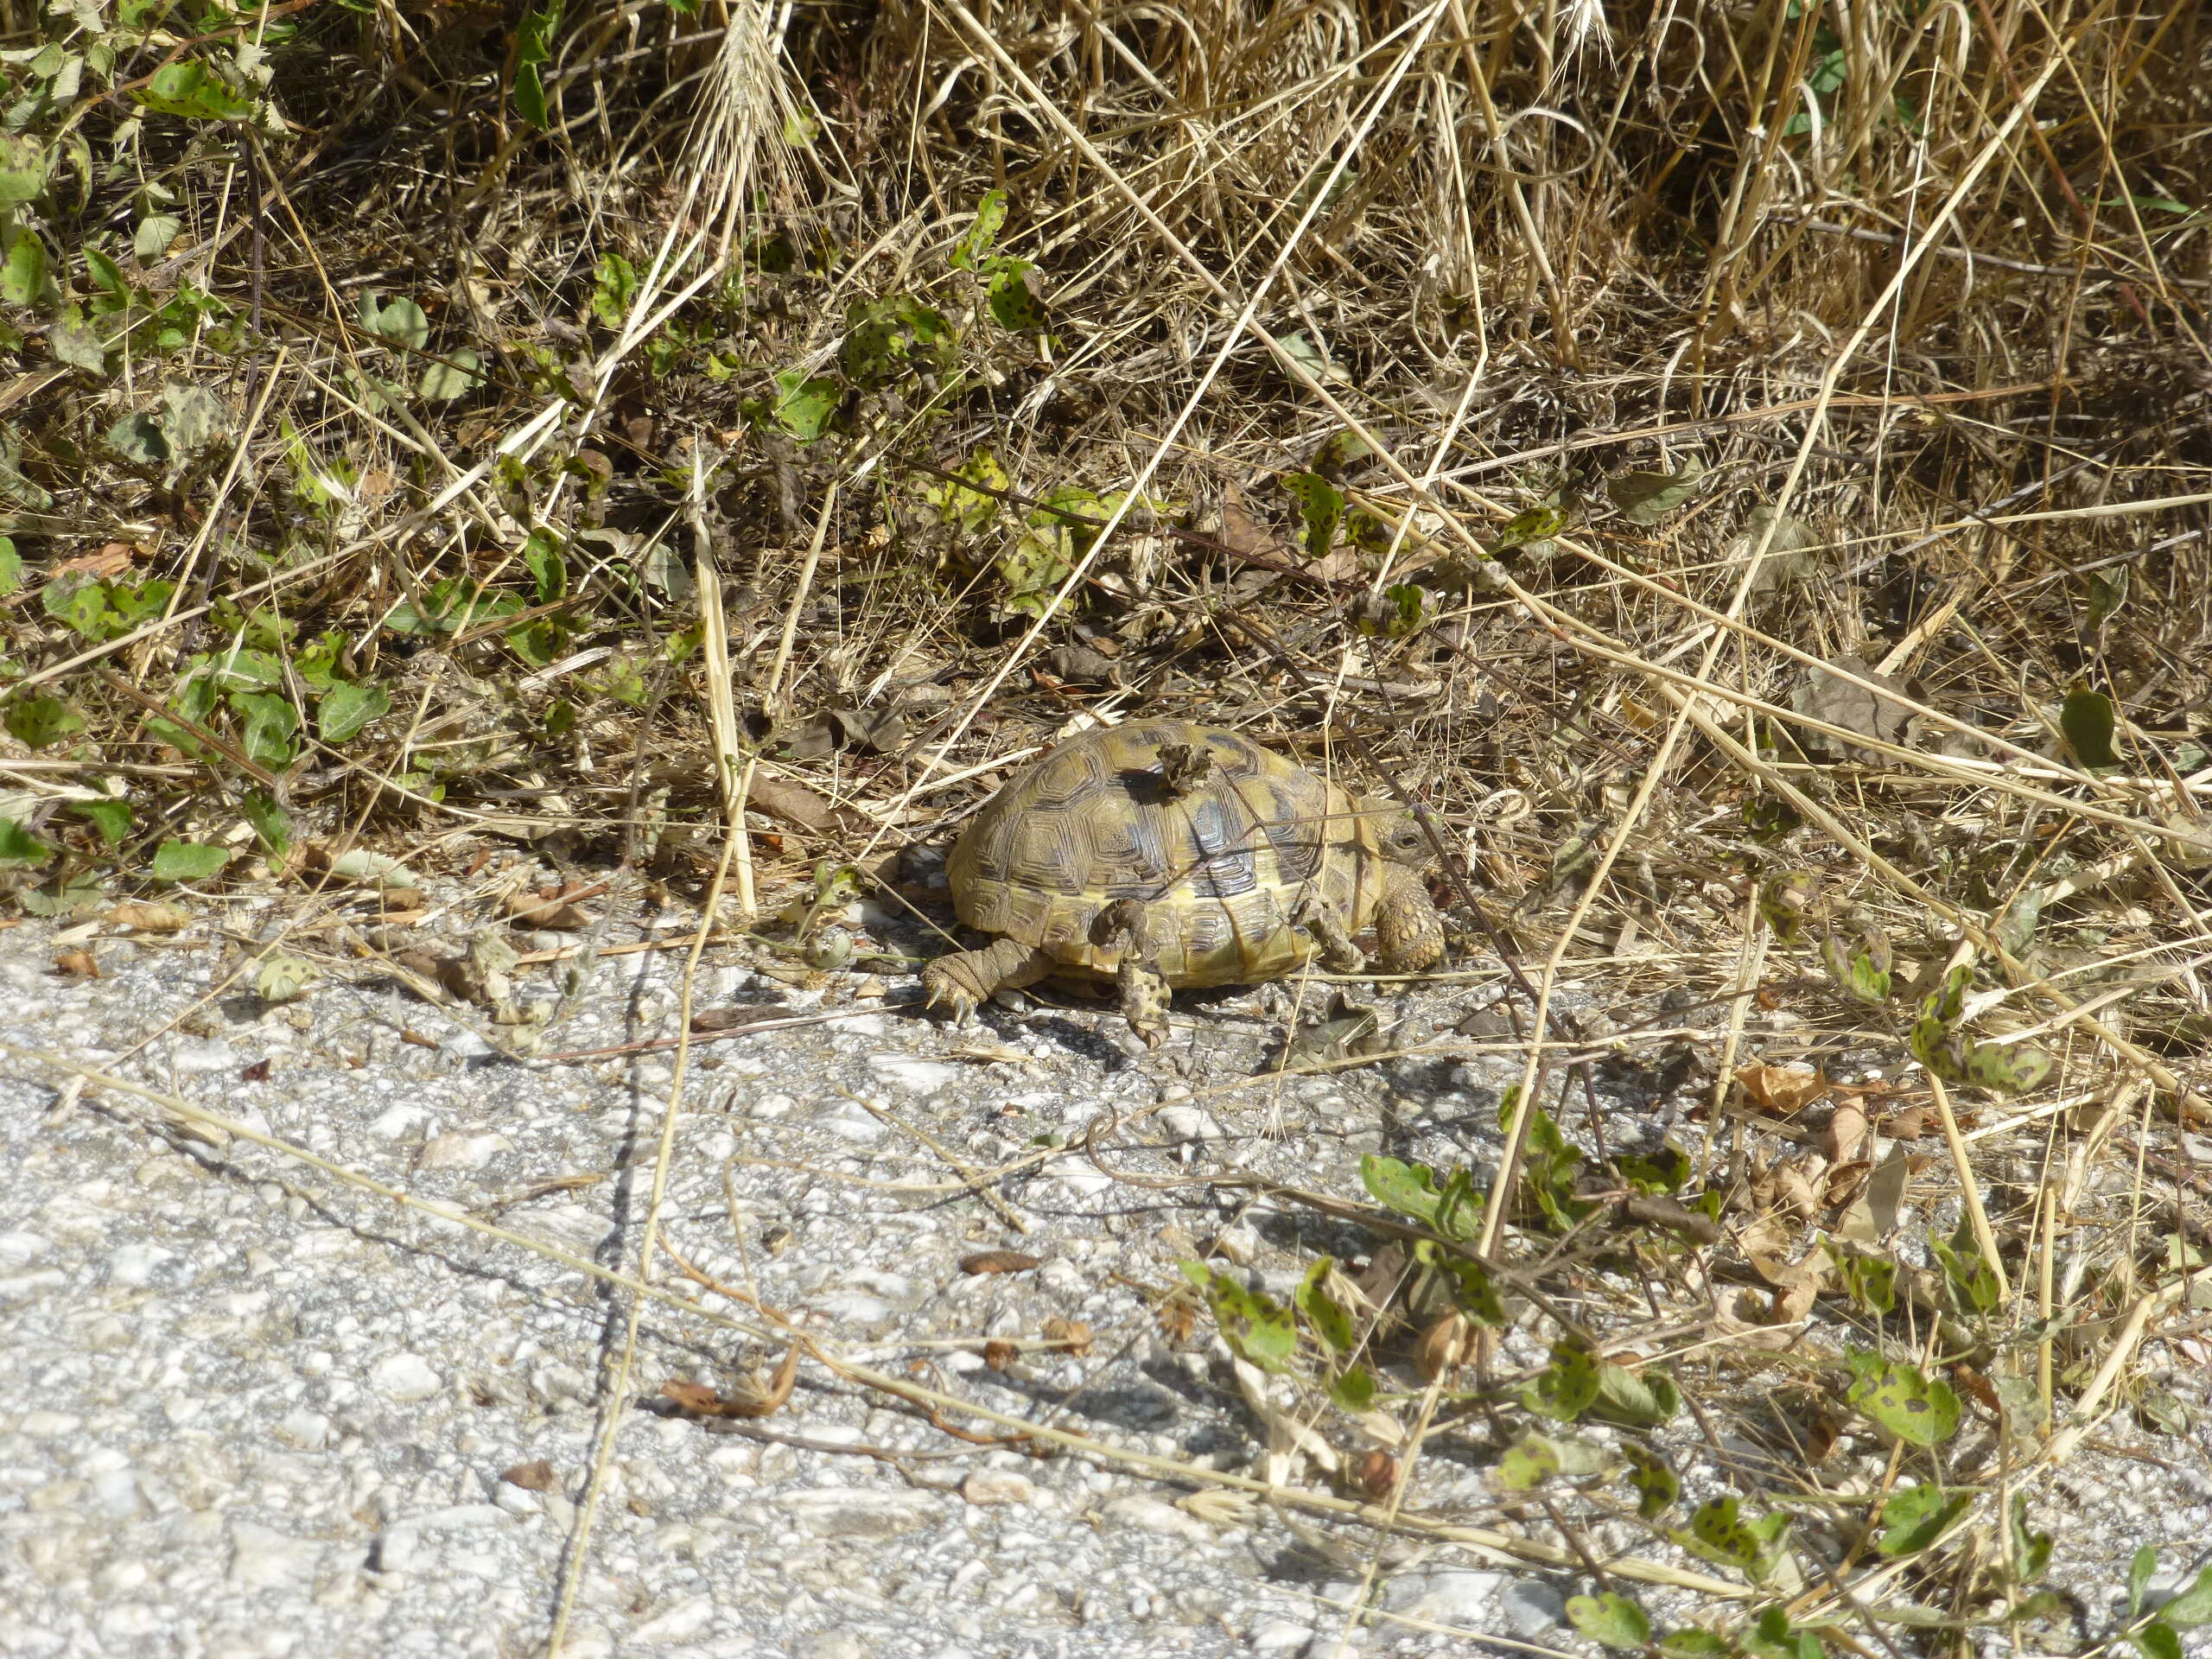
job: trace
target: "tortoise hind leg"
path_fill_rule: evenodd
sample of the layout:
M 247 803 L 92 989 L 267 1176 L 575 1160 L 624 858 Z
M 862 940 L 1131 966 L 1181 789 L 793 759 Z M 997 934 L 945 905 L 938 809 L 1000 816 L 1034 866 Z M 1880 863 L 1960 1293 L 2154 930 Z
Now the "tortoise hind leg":
M 923 969 L 922 982 L 929 1005 L 947 1004 L 954 1009 L 956 1019 L 963 1020 L 997 990 L 1030 985 L 1049 976 L 1058 964 L 1046 950 L 1002 937 L 982 949 L 952 953 L 932 960 Z
M 1383 971 L 1394 975 L 1416 973 L 1432 965 L 1442 956 L 1446 944 L 1444 923 L 1419 875 L 1410 868 L 1395 864 L 1385 867 L 1384 890 L 1375 913 L 1379 963 Z
M 1159 1048 L 1169 1037 L 1168 1011 L 1173 991 L 1154 964 L 1147 938 L 1145 906 L 1140 901 L 1124 898 L 1100 911 L 1090 927 L 1090 943 L 1099 949 L 1122 948 L 1116 976 L 1123 1012 L 1129 1027 L 1150 1048 Z

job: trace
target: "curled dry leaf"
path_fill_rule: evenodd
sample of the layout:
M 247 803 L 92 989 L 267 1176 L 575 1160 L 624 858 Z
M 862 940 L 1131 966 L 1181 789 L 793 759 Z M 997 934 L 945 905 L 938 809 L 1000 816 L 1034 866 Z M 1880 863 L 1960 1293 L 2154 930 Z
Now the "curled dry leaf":
M 1353 1483 L 1368 1498 L 1378 1501 L 1387 1497 L 1397 1484 L 1400 1476 L 1398 1461 L 1389 1453 L 1378 1449 L 1369 1449 L 1356 1460 L 1351 1471 Z
M 1002 1339 L 994 1339 L 986 1343 L 983 1349 L 983 1357 L 988 1367 L 995 1373 L 1004 1374 L 1010 1372 L 1019 1359 L 1019 1351 L 1014 1343 Z
M 158 934 L 175 933 L 189 924 L 189 913 L 174 906 L 155 902 L 122 901 L 110 907 L 102 918 L 113 925 L 129 928 L 138 932 Z
M 751 1419 L 771 1415 L 787 1403 L 794 1387 L 800 1348 L 794 1343 L 766 1387 L 751 1387 L 742 1393 L 725 1396 L 706 1385 L 673 1379 L 662 1386 L 661 1395 L 673 1402 L 679 1410 L 692 1416 Z
M 830 835 L 849 827 L 853 816 L 802 784 L 756 772 L 747 796 L 747 806 L 794 827 L 817 835 Z
M 959 1268 L 963 1273 L 972 1274 L 1008 1274 L 1031 1271 L 1042 1265 L 1042 1258 L 1023 1252 L 1010 1250 L 988 1250 L 971 1253 L 960 1258 Z
M 54 959 L 55 971 L 64 976 L 92 979 L 102 977 L 97 961 L 90 951 L 79 948 L 57 951 Z
M 1796 1164 L 1779 1166 L 1773 1173 L 1774 1192 L 1778 1204 L 1809 1224 L 1817 1218 L 1821 1207 L 1818 1192 L 1808 1173 Z
M 1869 1136 L 1871 1128 L 1865 1110 L 1855 1103 L 1847 1102 L 1838 1106 L 1821 1136 L 1821 1149 L 1835 1164 L 1845 1164 L 1858 1157 Z
M 1257 1510 L 1257 1501 L 1249 1494 L 1217 1489 L 1205 1489 L 1186 1495 L 1177 1500 L 1178 1507 L 1213 1526 L 1230 1527 L 1246 1524 Z
M 1902 743 L 1915 710 L 1909 705 L 1911 694 L 1903 681 L 1878 672 L 1859 658 L 1847 656 L 1836 659 L 1833 667 L 1866 683 L 1864 686 L 1825 668 L 1815 668 L 1791 696 L 1795 712 L 1890 744 Z M 1872 753 L 1818 732 L 1800 729 L 1797 736 L 1809 753 L 1823 755 L 1874 760 Z
M 502 1482 L 522 1490 L 548 1493 L 556 1489 L 558 1483 L 556 1473 L 550 1462 L 543 1460 L 516 1465 L 503 1471 L 499 1478 Z
M 1777 1065 L 1758 1061 L 1738 1068 L 1733 1077 L 1748 1103 L 1769 1116 L 1785 1118 L 1791 1116 L 1828 1091 L 1828 1084 L 1815 1068 L 1796 1064 Z
M 573 898 L 605 891 L 605 883 L 509 893 L 505 905 L 511 920 L 524 926 L 563 931 L 579 931 L 590 925 L 592 918 L 573 902 Z
M 1075 1357 L 1086 1357 L 1093 1351 L 1094 1334 L 1088 1323 L 1056 1315 L 1046 1319 L 1043 1327 L 1043 1337 Z
M 1476 1340 L 1475 1326 L 1465 1316 L 1455 1310 L 1446 1313 L 1431 1324 L 1417 1341 L 1414 1355 L 1415 1366 L 1424 1380 L 1430 1381 L 1472 1360 Z

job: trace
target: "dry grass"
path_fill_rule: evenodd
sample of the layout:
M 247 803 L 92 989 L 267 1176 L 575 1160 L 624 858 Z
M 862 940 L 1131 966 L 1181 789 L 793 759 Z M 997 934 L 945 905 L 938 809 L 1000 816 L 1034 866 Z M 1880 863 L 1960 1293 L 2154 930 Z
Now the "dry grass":
M 269 56 L 280 124 L 143 115 L 94 81 L 30 124 L 57 156 L 75 132 L 102 168 L 14 211 L 48 247 L 60 289 L 10 314 L 30 340 L 1 400 L 24 584 L 4 602 L 15 734 L 0 757 L 27 905 L 90 913 L 147 881 L 163 842 L 226 849 L 229 880 L 294 882 L 302 938 L 342 896 L 329 861 L 356 845 L 467 877 L 489 912 L 543 875 L 607 882 L 602 926 L 660 900 L 772 910 L 822 858 L 882 874 L 1071 720 L 1154 710 L 1232 723 L 1422 802 L 1454 853 L 1446 886 L 1477 964 L 1509 945 L 1526 1104 L 1605 1052 L 1707 1102 L 1695 1180 L 1726 1195 L 1718 1243 L 1664 1250 L 1635 1299 L 1580 1281 L 1586 1332 L 1608 1356 L 1669 1356 L 1711 1421 L 1777 1448 L 1753 1489 L 1827 1502 L 1822 1470 L 1745 1411 L 1744 1376 L 1818 1378 L 1866 1310 L 1805 1268 L 1881 1172 L 1846 1140 L 1847 1111 L 1948 1152 L 1916 1174 L 1963 1195 L 1962 1249 L 2005 1293 L 1969 1318 L 1942 1273 L 1906 1273 L 1941 1358 L 1967 1357 L 2006 1421 L 1965 1525 L 1988 1546 L 1903 1556 L 1875 1580 L 1778 1596 L 1803 1626 L 1891 1596 L 1980 1613 L 2011 1599 L 2004 1505 L 2077 1450 L 2100 1414 L 2149 1402 L 2133 1365 L 2181 1329 L 2207 1234 L 2183 1126 L 2207 1107 L 2212 524 L 2212 31 L 2191 6 L 1467 5 L 1128 8 L 592 7 L 555 32 L 543 131 L 510 99 L 512 35 L 489 12 L 377 5 L 294 10 Z M 1973 968 L 1957 1031 L 2049 1051 L 2049 1077 L 1992 1093 L 1911 1064 L 1905 1028 L 1956 963 Z M 1400 1481 L 1383 1507 L 1333 1496 L 1293 1456 L 1278 1486 L 1179 1473 L 1447 1537 L 1459 1519 L 1421 1515 L 1419 1432 L 1446 1422 L 1444 1372 L 1402 1424 Z M 103 371 L 53 365 L 67 302 L 100 310 L 88 248 L 115 257 L 142 320 Z M 114 82 L 227 54 L 270 25 L 253 16 L 119 41 Z M 898 362 L 855 359 L 854 306 L 905 296 L 951 329 Z M 1828 930 L 1889 942 L 1899 995 L 1874 1011 L 1823 977 Z M 1573 1561 L 1600 1496 L 1547 1498 L 1554 1541 L 1461 1526 L 1492 1548 Z M 1540 1227 L 1491 1205 L 1477 1245 L 1512 1284 L 1537 1286 Z M 1801 1060 L 1847 1087 L 1777 1122 L 1764 1068 Z M 1348 531 L 1308 547 L 1285 479 L 1324 473 Z M 163 408 L 169 459 L 118 453 L 118 420 Z M 331 684 L 357 685 L 387 711 L 334 741 Z M 214 393 L 217 429 L 194 448 L 168 386 Z M 1640 512 L 1633 474 L 1697 472 L 1673 504 Z M 107 579 L 111 620 L 63 613 L 85 570 Z M 1628 1579 L 1680 1573 L 1659 1540 L 1611 1568 Z M 440 363 L 481 376 L 458 397 L 420 395 Z M 989 191 L 1011 209 L 990 249 L 970 234 Z M 122 794 L 133 817 L 117 835 L 86 808 Z M 700 593 L 723 599 L 698 655 Z M 42 37 L 16 6 L 8 45 Z

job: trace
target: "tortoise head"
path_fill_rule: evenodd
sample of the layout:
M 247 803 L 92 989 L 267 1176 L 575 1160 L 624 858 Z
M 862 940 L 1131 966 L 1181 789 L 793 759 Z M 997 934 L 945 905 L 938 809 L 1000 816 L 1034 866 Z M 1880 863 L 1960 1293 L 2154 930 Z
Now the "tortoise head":
M 1363 819 L 1370 826 L 1383 854 L 1394 861 L 1420 868 L 1434 863 L 1434 849 L 1429 837 L 1411 813 L 1389 797 L 1372 796 L 1360 798 L 1357 804 Z

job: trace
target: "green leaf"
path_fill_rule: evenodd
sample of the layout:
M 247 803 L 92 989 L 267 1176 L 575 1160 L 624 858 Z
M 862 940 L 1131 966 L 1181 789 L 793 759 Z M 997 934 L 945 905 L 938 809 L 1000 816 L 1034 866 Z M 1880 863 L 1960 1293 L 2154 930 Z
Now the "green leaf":
M 1893 989 L 1891 947 L 1885 933 L 1871 927 L 1863 931 L 1858 941 L 1847 942 L 1832 931 L 1824 938 L 1820 948 L 1823 965 L 1836 987 L 1857 1001 L 1873 1007 L 1886 1004 Z
M 1230 1275 L 1216 1272 L 1202 1262 L 1186 1260 L 1180 1264 L 1186 1277 L 1206 1291 L 1217 1325 L 1225 1341 L 1236 1354 L 1265 1371 L 1280 1372 L 1287 1370 L 1297 1351 L 1296 1324 L 1291 1311 L 1262 1293 L 1253 1291 Z
M 174 216 L 157 213 L 143 219 L 133 232 L 133 251 L 141 265 L 150 265 L 163 257 L 182 230 L 182 220 Z
M 2045 1081 L 2056 1065 L 2053 1056 L 2045 1049 L 2030 1043 L 2005 1044 L 1975 1042 L 1967 1048 L 1964 1069 L 1968 1080 L 1996 1092 L 2015 1094 L 2032 1091 Z
M 359 304 L 363 325 L 375 334 L 416 350 L 427 346 L 430 331 L 428 319 L 421 306 L 413 299 L 403 296 L 379 302 L 372 293 L 364 293 Z
M 1700 458 L 1693 456 L 1685 461 L 1680 472 L 1672 474 L 1636 469 L 1608 480 L 1605 489 L 1626 521 L 1641 527 L 1653 524 L 1693 498 L 1707 467 Z
M 296 956 L 276 954 L 264 958 L 256 974 L 256 992 L 264 1003 L 274 1006 L 301 1000 L 320 973 L 314 963 Z
M 1371 1409 L 1377 1394 L 1376 1383 L 1372 1375 L 1364 1366 L 1351 1365 L 1331 1379 L 1328 1387 L 1329 1397 L 1341 1410 L 1356 1414 Z
M 1296 1305 L 1323 1344 L 1334 1353 L 1349 1353 L 1357 1344 L 1357 1328 L 1351 1314 L 1327 1293 L 1326 1278 L 1336 1264 L 1333 1257 L 1323 1255 L 1309 1268 L 1294 1297 Z
M 1554 538 L 1566 525 L 1564 512 L 1554 506 L 1541 506 L 1516 515 L 1502 530 L 1491 550 L 1500 552 L 1522 548 L 1530 548 Z
M 1929 1247 L 1942 1268 L 1955 1305 L 1962 1314 L 1986 1315 L 1994 1311 L 1999 1300 L 1998 1283 L 1980 1253 L 1979 1242 L 1974 1236 L 1968 1221 L 1963 1215 L 1951 1239 L 1930 1238 Z
M 171 382 L 163 387 L 162 429 L 175 452 L 188 455 L 206 448 L 229 429 L 231 412 L 219 397 L 204 386 Z
M 1647 1520 L 1655 1519 L 1679 1500 L 1681 1491 L 1679 1478 L 1662 1456 L 1635 1440 L 1625 1440 L 1621 1447 L 1630 1465 L 1631 1483 L 1638 1492 L 1638 1516 Z
M 1445 1236 L 1461 1243 L 1471 1239 L 1479 1230 L 1484 1197 L 1474 1187 L 1471 1172 L 1465 1167 L 1454 1171 L 1440 1191 L 1436 1185 L 1435 1172 L 1428 1166 L 1374 1154 L 1363 1154 L 1361 1167 L 1362 1182 L 1371 1197 L 1386 1207 L 1420 1222 Z
M 841 362 L 848 378 L 862 389 L 884 385 L 916 369 L 940 371 L 951 367 L 957 360 L 957 337 L 950 322 L 938 311 L 906 295 L 894 295 L 874 300 L 855 300 L 847 308 L 847 334 L 841 349 Z
M 133 819 L 132 810 L 128 801 L 120 798 L 110 798 L 94 801 L 78 801 L 70 803 L 70 810 L 92 823 L 110 849 L 118 846 L 127 836 Z
M 205 62 L 192 58 L 167 64 L 153 73 L 147 85 L 133 92 L 138 102 L 148 108 L 165 113 L 200 119 L 242 121 L 251 116 L 251 106 L 232 91 Z
M 105 439 L 109 448 L 127 461 L 144 466 L 155 466 L 167 462 L 172 455 L 170 446 L 157 421 L 150 414 L 141 412 L 126 415 L 111 425 Z
M 293 740 L 302 724 L 299 709 L 286 697 L 277 693 L 237 690 L 230 694 L 231 705 L 242 719 L 242 746 L 248 758 L 262 766 L 276 769 L 289 766 L 297 753 Z
M 1657 1646 L 1662 1659 L 1727 1659 L 1734 1651 L 1732 1644 L 1719 1634 L 1694 1627 L 1681 1627 L 1659 1637 Z
M 169 839 L 163 842 L 156 852 L 150 868 L 151 878 L 161 881 L 181 882 L 209 879 L 220 872 L 232 856 L 227 849 L 219 846 Z
M 1282 480 L 1283 486 L 1297 504 L 1304 529 L 1303 540 L 1308 556 L 1318 560 L 1325 556 L 1332 547 L 1344 513 L 1344 496 L 1326 479 L 1313 471 L 1291 474 Z
M 1623 1179 L 1636 1190 L 1650 1195 L 1669 1195 L 1681 1192 L 1694 1174 L 1694 1166 L 1689 1154 L 1670 1142 L 1665 1142 L 1649 1154 L 1623 1153 L 1616 1158 Z
M 527 13 L 517 32 L 514 98 L 517 109 L 525 121 L 543 130 L 551 125 L 539 67 L 550 60 L 550 39 L 558 29 L 563 8 L 558 3 Z
M 37 139 L 24 136 L 0 135 L 0 204 L 31 201 L 43 193 L 50 162 Z
M 2117 723 L 2114 706 L 2110 697 L 2086 688 L 2078 688 L 2068 694 L 2061 709 L 2060 725 L 2069 747 L 2082 765 L 2091 768 L 2118 766 L 2120 762 L 2112 746 Z
M 25 580 L 25 568 L 11 537 L 0 534 L 0 597 L 19 591 L 23 587 Z
M 12 817 L 0 817 L 0 868 L 35 867 L 44 863 L 53 856 L 54 849 L 32 835 L 27 828 Z
M 2201 1570 L 2192 1584 L 2167 1602 L 2159 1611 L 2160 1619 L 2177 1629 L 2192 1628 L 2212 1622 L 2212 1566 Z
M 1879 1316 L 1887 1316 L 1896 1306 L 1895 1285 L 1897 1268 L 1893 1261 L 1841 1248 L 1831 1241 L 1827 1249 L 1846 1293 L 1859 1307 Z
M 2127 1611 L 2131 1618 L 2139 1614 L 2142 1608 L 2144 1595 L 2156 1571 L 2158 1555 L 2155 1547 L 2146 1543 L 2139 1547 L 2132 1560 L 2127 1580 Z
M 1675 1541 L 1701 1559 L 1736 1568 L 1757 1583 L 1768 1578 L 1780 1563 L 1783 1541 L 1792 1520 L 1787 1512 L 1777 1510 L 1754 1521 L 1743 1518 L 1738 1498 L 1728 1496 L 1709 1500 L 1693 1512 L 1689 1529 L 1669 1533 Z
M 809 378 L 798 370 L 777 372 L 773 378 L 779 391 L 771 410 L 772 418 L 787 434 L 801 443 L 817 440 L 828 428 L 841 399 L 842 391 L 835 380 L 820 377 Z
M 2088 623 L 2092 629 L 2099 627 L 2124 606 L 2130 590 L 2129 568 L 2123 563 L 2107 572 L 2095 572 L 2088 575 Z
M 1948 1440 L 1957 1430 L 1961 1409 L 1956 1394 L 1942 1379 L 1929 1377 L 1916 1367 L 1888 1360 L 1875 1351 L 1854 1351 L 1847 1356 L 1855 1379 L 1847 1394 L 1848 1402 L 1898 1440 L 1913 1446 L 1933 1446 Z
M 480 372 L 483 359 L 478 352 L 465 348 L 452 352 L 446 360 L 432 361 L 425 366 L 418 384 L 418 393 L 424 401 L 441 404 L 455 401 L 485 383 L 486 377 Z
M 1075 555 L 1065 524 L 1032 525 L 1022 530 L 996 565 L 1007 590 L 1003 603 L 1007 610 L 1035 616 L 1043 616 L 1053 595 L 1074 570 Z
M 1681 1409 L 1681 1395 L 1669 1376 L 1654 1365 L 1635 1371 L 1611 1363 L 1599 1363 L 1596 1370 L 1597 1395 L 1591 1410 L 1597 1418 L 1632 1427 L 1653 1427 L 1670 1421 Z
M 1007 192 L 995 188 L 987 191 L 979 202 L 973 223 L 957 245 L 948 258 L 951 267 L 974 271 L 980 270 L 1007 216 Z
M 6 708 L 3 724 L 10 735 L 34 750 L 41 750 L 86 728 L 86 719 L 65 701 L 58 697 L 44 696 L 12 701 Z
M 264 850 L 272 857 L 282 858 L 289 850 L 292 839 L 292 821 L 289 813 L 264 791 L 257 790 L 246 792 L 242 802 L 242 812 Z
M 1414 1242 L 1414 1253 L 1416 1262 L 1440 1274 L 1446 1281 L 1454 1307 L 1477 1323 L 1500 1329 L 1507 1323 L 1506 1309 L 1491 1276 L 1478 1262 L 1448 1250 L 1433 1240 L 1422 1239 Z M 1453 1192 L 1465 1176 L 1471 1188 L 1471 1179 L 1463 1169 L 1447 1182 L 1444 1198 L 1440 1206 L 1440 1219 L 1451 1213 Z M 1478 1200 L 1468 1223 L 1468 1231 L 1473 1232 L 1480 1214 Z
M 1563 1460 L 1558 1445 L 1547 1436 L 1531 1430 L 1522 1434 L 1500 1456 L 1493 1471 L 1493 1484 L 1501 1491 L 1510 1492 L 1530 1491 L 1562 1471 Z
M 639 288 L 639 279 L 633 265 L 620 253 L 610 251 L 601 254 L 596 265 L 590 308 L 594 315 L 608 328 L 620 328 L 628 314 Z
M 1881 1554 L 1893 1559 L 1916 1554 L 1932 1547 L 1972 1505 L 1974 1496 L 1970 1492 L 1947 1493 L 1938 1484 L 1928 1484 L 1904 1488 L 1893 1495 L 1883 1510 L 1884 1530 L 1877 1546 Z
M 23 226 L 10 226 L 4 260 L 0 260 L 0 301 L 11 305 L 28 306 L 38 303 L 47 292 L 48 264 L 47 251 L 42 239 L 34 232 Z
M 1574 1421 L 1599 1398 L 1599 1384 L 1596 1361 L 1587 1351 L 1566 1342 L 1553 1345 L 1549 1367 L 1521 1388 L 1520 1397 L 1524 1406 L 1536 1414 L 1555 1421 Z
M 356 735 L 371 721 L 390 712 L 390 696 L 378 686 L 339 683 L 322 697 L 317 710 L 318 731 L 323 741 L 334 745 L 344 744 Z
M 995 321 L 1011 333 L 1038 334 L 1046 327 L 1046 319 L 1033 264 L 1027 261 L 1002 257 L 995 261 L 988 281 L 988 305 Z
M 2145 1659 L 2183 1659 L 2184 1651 L 2178 1634 L 2171 1625 L 2161 1620 L 2154 1620 L 2141 1629 L 2129 1632 L 2131 1641 Z
M 86 245 L 82 251 L 88 275 L 96 284 L 112 296 L 128 301 L 130 285 L 114 260 L 99 250 Z
M 1594 1597 L 1580 1595 L 1567 1599 L 1564 1608 L 1570 1622 L 1580 1634 L 1609 1648 L 1632 1650 L 1642 1650 L 1651 1640 L 1649 1618 L 1637 1604 L 1617 1593 L 1607 1592 Z

